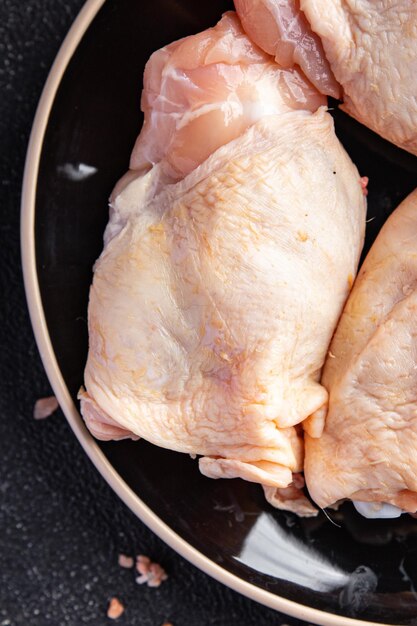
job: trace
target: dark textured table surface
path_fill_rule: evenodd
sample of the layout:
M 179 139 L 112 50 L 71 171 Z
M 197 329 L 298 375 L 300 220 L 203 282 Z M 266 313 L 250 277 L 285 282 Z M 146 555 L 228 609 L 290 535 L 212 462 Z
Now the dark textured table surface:
M 138 521 L 114 495 L 87 459 L 60 412 L 43 421 L 33 420 L 33 406 L 36 400 L 51 393 L 34 341 L 26 307 L 21 273 L 19 239 L 20 194 L 25 154 L 36 105 L 53 59 L 65 34 L 82 4 L 82 0 L 0 0 L 0 205 L 2 213 L 0 224 L 0 336 L 0 626 L 107 624 L 106 609 L 110 597 L 117 596 L 125 605 L 125 613 L 116 623 L 129 625 L 158 626 L 170 621 L 174 626 L 256 626 L 300 623 L 251 602 L 212 580 L 179 557 Z M 131 554 L 146 553 L 165 566 L 170 578 L 158 589 L 135 585 L 133 573 L 118 566 L 117 557 L 120 552 Z

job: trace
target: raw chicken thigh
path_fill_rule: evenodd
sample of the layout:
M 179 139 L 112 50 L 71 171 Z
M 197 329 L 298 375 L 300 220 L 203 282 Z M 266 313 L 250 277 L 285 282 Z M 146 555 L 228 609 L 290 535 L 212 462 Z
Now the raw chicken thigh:
M 274 504 L 314 515 L 313 506 L 299 493 L 300 479 L 292 475 L 303 469 L 302 421 L 327 402 L 327 393 L 318 381 L 329 343 L 355 275 L 363 241 L 365 202 L 358 172 L 335 136 L 332 119 L 321 105 L 321 98 L 296 70 L 281 70 L 245 36 L 235 14 L 227 13 L 215 28 L 177 42 L 153 55 L 146 69 L 143 100 L 146 122 L 132 155 L 133 170 L 115 187 L 103 253 L 95 265 L 89 305 L 89 351 L 80 406 L 87 425 L 98 439 L 142 437 L 160 446 L 201 456 L 199 469 L 209 477 L 239 477 L 265 485 Z M 278 489 L 290 486 L 289 490 L 280 495 Z
M 315 429 L 306 436 L 305 474 L 310 494 L 320 507 L 326 507 L 346 498 L 353 499 L 359 511 L 369 517 L 391 517 L 399 515 L 402 510 L 413 513 L 417 511 L 417 281 L 417 189 L 401 204 L 384 225 L 361 269 L 332 342 L 321 381 L 330 393 L 324 429 L 321 434 L 326 411 L 321 409 L 316 417 Z
M 343 102 L 342 109 L 362 123 L 392 142 L 413 154 L 417 153 L 417 3 L 413 0 L 312 0 L 235 0 L 236 8 L 246 31 L 265 51 L 269 52 L 276 33 L 287 33 L 284 37 L 292 43 L 292 55 L 281 54 L 280 49 L 275 53 L 278 63 L 284 67 L 292 67 L 294 63 L 299 64 L 306 75 L 323 93 L 337 96 L 331 80 L 335 78 L 341 88 Z

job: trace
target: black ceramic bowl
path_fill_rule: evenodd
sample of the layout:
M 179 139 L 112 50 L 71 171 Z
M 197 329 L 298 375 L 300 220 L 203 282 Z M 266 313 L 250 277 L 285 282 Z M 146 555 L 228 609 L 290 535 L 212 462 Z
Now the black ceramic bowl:
M 407 516 L 393 521 L 367 521 L 354 512 L 351 505 L 344 505 L 341 511 L 331 513 L 334 524 L 322 514 L 316 519 L 301 520 L 293 515 L 273 510 L 265 501 L 259 487 L 242 481 L 212 481 L 199 474 L 196 464 L 187 457 L 140 442 L 96 443 L 86 430 L 78 412 L 76 393 L 82 381 L 87 349 L 87 301 L 93 263 L 102 249 L 102 234 L 108 218 L 107 199 L 114 184 L 127 168 L 130 151 L 142 123 L 139 107 L 142 72 L 149 54 L 160 46 L 214 24 L 223 11 L 233 7 L 225 0 L 213 0 L 197 3 L 191 0 L 88 0 L 62 47 L 43 93 L 35 121 L 27 158 L 22 207 L 22 245 L 25 282 L 33 325 L 41 355 L 55 393 L 75 433 L 92 461 L 117 493 L 138 516 L 177 551 L 212 576 L 257 601 L 310 622 L 337 626 L 369 623 L 416 624 L 417 522 Z M 363 175 L 370 176 L 368 247 L 389 213 L 416 185 L 417 159 L 402 152 L 337 111 L 335 115 L 337 132 Z

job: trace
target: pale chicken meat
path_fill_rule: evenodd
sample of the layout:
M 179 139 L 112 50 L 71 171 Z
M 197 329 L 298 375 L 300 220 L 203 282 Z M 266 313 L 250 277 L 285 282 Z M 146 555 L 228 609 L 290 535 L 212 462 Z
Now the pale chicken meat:
M 230 12 L 225 14 L 216 26 L 198 34 L 175 42 L 155 52 L 145 68 L 142 107 L 144 114 L 144 124 L 132 153 L 130 166 L 134 170 L 145 168 L 151 164 L 162 163 L 161 168 L 168 180 L 179 180 L 189 173 L 219 147 L 238 137 L 252 124 L 265 116 L 297 109 L 315 111 L 321 105 L 326 105 L 326 100 L 311 84 L 302 73 L 294 69 L 283 71 L 274 63 L 272 58 L 251 42 L 245 34 L 235 13 Z
M 117 186 L 111 200 L 110 220 L 105 235 L 105 247 L 95 266 L 89 304 L 89 350 L 80 407 L 87 425 L 98 439 L 143 438 L 157 445 L 200 457 L 200 470 L 209 477 L 240 477 L 264 485 L 271 503 L 314 514 L 313 507 L 299 490 L 299 480 L 292 477 L 303 469 L 303 442 L 301 422 L 327 402 L 327 391 L 318 382 L 328 346 L 356 272 L 364 234 L 365 202 L 359 173 L 335 136 L 332 119 L 322 105 L 322 98 L 297 70 L 282 70 L 244 35 L 236 15 L 228 12 L 214 29 L 180 41 L 153 55 L 146 69 L 143 99 L 145 125 L 132 154 L 132 169 Z
M 234 3 L 243 27 L 254 42 L 269 54 L 275 57 L 276 62 L 282 67 L 287 69 L 298 66 L 321 93 L 338 98 L 341 94 L 341 89 L 334 76 L 324 52 L 322 43 L 318 35 L 313 31 L 300 7 L 300 0 L 235 0 Z
M 403 511 L 413 513 L 417 510 L 417 221 L 417 189 L 393 213 L 380 232 L 363 265 L 345 308 L 330 348 L 321 382 L 329 392 L 328 405 L 315 416 L 315 426 L 306 437 L 305 473 L 309 492 L 319 507 L 326 507 L 344 499 L 352 499 L 360 512 L 368 517 L 395 517 Z
M 343 101 L 341 108 L 356 119 L 398 146 L 417 155 L 417 2 L 411 0 L 235 0 L 236 8 L 249 35 L 266 51 L 270 52 L 276 33 L 284 31 L 284 38 L 290 41 L 292 53 L 288 55 L 278 46 L 276 54 L 277 62 L 284 67 L 300 66 L 308 78 L 324 93 L 338 97 L 334 82 L 340 86 L 339 93 Z

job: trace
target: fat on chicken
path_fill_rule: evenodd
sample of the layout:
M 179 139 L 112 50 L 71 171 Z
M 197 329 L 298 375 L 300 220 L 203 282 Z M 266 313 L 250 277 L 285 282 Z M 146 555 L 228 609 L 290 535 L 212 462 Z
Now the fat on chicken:
M 283 67 L 291 67 L 297 63 L 309 79 L 324 93 L 344 99 L 341 109 L 396 145 L 417 155 L 417 2 L 411 0 L 235 0 L 236 9 L 249 36 L 268 53 L 275 49 L 276 61 Z M 274 41 L 282 36 L 285 41 L 285 46 Z M 340 86 L 338 95 L 335 79 Z
M 203 474 L 215 478 L 239 477 L 265 485 L 267 498 L 276 506 L 314 515 L 315 509 L 299 490 L 303 458 L 302 421 L 326 403 L 328 394 L 319 381 L 328 345 L 355 276 L 364 233 L 365 202 L 359 173 L 335 136 L 332 118 L 326 111 L 321 97 L 296 69 L 282 70 L 246 37 L 234 12 L 226 14 L 216 27 L 155 52 L 146 69 L 142 103 L 146 122 L 132 154 L 133 168 L 116 187 L 112 197 L 104 250 L 96 263 L 89 304 L 89 351 L 85 374 L 85 389 L 80 394 L 82 415 L 91 431 L 99 439 L 143 438 L 162 447 L 200 456 L 199 466 Z
M 361 269 L 333 338 L 321 381 L 329 393 L 328 403 L 314 417 L 314 429 L 307 421 L 305 472 L 309 493 L 320 507 L 330 506 L 343 499 L 353 499 L 359 512 L 368 517 L 396 517 L 403 510 L 414 514 L 417 510 L 417 198 L 417 189 L 401 203 L 382 228 Z

